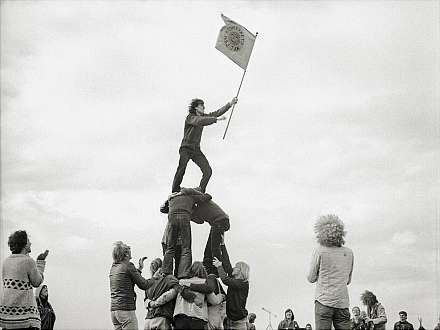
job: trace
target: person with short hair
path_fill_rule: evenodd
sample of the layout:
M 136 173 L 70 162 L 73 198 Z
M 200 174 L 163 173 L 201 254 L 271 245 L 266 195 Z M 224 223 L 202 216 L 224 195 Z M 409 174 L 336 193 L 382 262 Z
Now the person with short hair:
M 144 263 L 139 262 L 139 269 L 136 269 L 131 261 L 131 247 L 118 240 L 113 245 L 113 263 L 111 267 L 109 275 L 111 296 L 111 319 L 115 330 L 138 330 L 138 321 L 136 315 L 136 294 L 134 290 L 135 285 L 143 290 L 147 290 L 155 283 L 154 279 L 145 279 L 141 274 Z
M 414 328 L 412 324 L 407 321 L 407 312 L 405 311 L 400 311 L 399 314 L 400 320 L 394 324 L 394 330 L 414 330 Z
M 232 267 L 225 245 L 222 245 L 222 256 L 223 260 L 221 261 L 215 257 L 213 259 L 213 265 L 217 268 L 221 281 L 228 286 L 226 297 L 226 306 L 227 324 L 226 329 L 239 330 L 247 330 L 247 318 L 248 312 L 246 308 L 246 304 L 249 292 L 249 278 L 250 268 L 248 264 L 242 261 L 237 262 L 233 268 Z
M 352 250 L 343 246 L 345 242 L 344 238 L 345 234 L 343 222 L 335 215 L 327 215 L 319 217 L 315 224 L 314 229 L 319 246 L 314 251 L 308 276 L 308 281 L 312 283 L 317 283 L 315 293 L 315 327 L 320 330 L 331 329 L 332 323 L 336 330 L 351 328 L 349 306 L 349 298 L 347 286 L 350 284 L 352 276 L 354 259 Z
M 37 304 L 39 310 L 41 321 L 41 330 L 51 330 L 54 328 L 54 324 L 56 319 L 56 315 L 52 306 L 48 300 L 48 289 L 46 285 L 41 285 L 36 291 L 35 293 Z
M 192 100 L 188 108 L 188 114 L 185 121 L 184 130 L 184 135 L 179 150 L 180 157 L 179 162 L 173 181 L 172 188 L 172 192 L 179 192 L 181 183 L 186 170 L 188 161 L 191 160 L 202 170 L 202 178 L 200 182 L 199 188 L 201 192 L 205 192 L 207 185 L 212 174 L 212 170 L 207 159 L 200 148 L 200 144 L 204 126 L 207 126 L 226 119 L 223 115 L 239 100 L 235 97 L 224 106 L 216 111 L 206 114 L 205 111 L 204 101 L 197 98 Z
M 288 308 L 285 312 L 285 318 L 281 321 L 280 322 L 278 326 L 278 330 L 286 329 L 298 329 L 300 328 L 298 324 L 294 319 L 294 314 L 292 310 L 293 309 Z
M 387 318 L 385 310 L 381 303 L 379 303 L 375 294 L 368 290 L 361 294 L 361 300 L 364 305 L 367 306 L 367 316 L 365 317 L 365 321 L 369 327 L 370 330 L 386 330 L 385 325 L 387 322 Z
M 41 329 L 41 319 L 33 289 L 39 287 L 42 283 L 44 279 L 43 275 L 46 263 L 45 260 L 49 252 L 48 250 L 38 256 L 36 262 L 28 255 L 31 251 L 31 242 L 25 230 L 17 230 L 10 235 L 8 239 L 8 245 L 12 254 L 4 260 L 2 268 L 3 290 L 0 300 L 0 327 L 5 330 L 8 329 Z
M 351 330 L 368 330 L 367 324 L 365 323 L 364 316 L 363 318 L 359 307 L 357 306 L 356 306 L 352 308 L 353 317 L 351 320 Z

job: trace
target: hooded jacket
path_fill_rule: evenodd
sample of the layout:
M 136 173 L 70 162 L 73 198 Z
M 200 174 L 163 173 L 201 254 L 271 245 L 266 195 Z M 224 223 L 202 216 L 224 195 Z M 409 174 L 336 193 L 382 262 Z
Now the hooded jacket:
M 40 315 L 41 321 L 41 329 L 44 330 L 51 330 L 53 329 L 56 318 L 56 316 L 52 307 L 48 300 L 48 296 L 44 299 L 40 296 L 41 292 L 44 287 L 48 288 L 47 287 L 46 285 L 41 285 L 41 286 L 37 288 L 35 294 L 36 300 Z

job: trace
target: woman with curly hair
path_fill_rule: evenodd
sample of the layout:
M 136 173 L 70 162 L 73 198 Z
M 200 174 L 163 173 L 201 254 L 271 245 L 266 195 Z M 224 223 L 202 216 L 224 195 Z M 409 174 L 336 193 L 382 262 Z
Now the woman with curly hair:
M 343 222 L 335 215 L 326 215 L 319 218 L 315 224 L 314 229 L 319 246 L 314 251 L 308 276 L 308 281 L 312 283 L 317 282 L 315 294 L 315 325 L 316 329 L 331 329 L 332 323 L 336 330 L 343 329 L 351 329 L 349 306 L 349 299 L 347 286 L 351 281 L 354 259 L 352 250 L 343 246 L 345 242 L 344 239 L 345 234 Z
M 367 306 L 367 316 L 365 319 L 366 323 L 370 325 L 370 329 L 375 330 L 385 330 L 385 325 L 387 321 L 386 313 L 385 312 L 385 308 L 378 301 L 375 295 L 370 291 L 366 290 L 365 292 L 361 294 L 361 300 L 363 304 Z

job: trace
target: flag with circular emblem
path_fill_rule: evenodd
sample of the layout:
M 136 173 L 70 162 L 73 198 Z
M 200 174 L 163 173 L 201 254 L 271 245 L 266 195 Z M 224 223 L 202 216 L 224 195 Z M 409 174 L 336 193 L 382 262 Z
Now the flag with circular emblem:
M 246 70 L 254 44 L 256 36 L 250 32 L 245 28 L 222 14 L 220 14 L 225 24 L 221 29 L 218 36 L 215 48 L 224 54 L 243 69 Z

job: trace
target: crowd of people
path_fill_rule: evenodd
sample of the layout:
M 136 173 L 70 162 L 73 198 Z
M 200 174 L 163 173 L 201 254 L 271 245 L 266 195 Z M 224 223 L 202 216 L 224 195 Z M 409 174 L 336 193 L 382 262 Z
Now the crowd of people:
M 139 258 L 137 267 L 131 262 L 132 256 L 130 246 L 121 241 L 114 242 L 112 254 L 113 262 L 109 271 L 111 320 L 115 330 L 139 329 L 136 313 L 136 297 L 135 286 L 144 291 L 145 320 L 143 326 L 144 330 L 157 329 L 225 329 L 254 330 L 256 315 L 247 311 L 246 306 L 249 290 L 250 267 L 246 262 L 238 261 L 233 268 L 225 243 L 225 232 L 230 231 L 230 220 L 227 214 L 213 199 L 206 189 L 212 170 L 207 159 L 200 149 L 200 144 L 203 128 L 223 119 L 222 115 L 236 103 L 238 99 L 234 98 L 223 107 L 206 115 L 204 103 L 201 99 L 193 99 L 189 106 L 189 112 L 184 124 L 184 136 L 179 150 L 180 156 L 179 163 L 172 185 L 171 193 L 160 208 L 160 212 L 167 215 L 167 222 L 161 242 L 163 255 L 152 260 L 149 266 L 149 276 L 144 277 L 142 273 L 146 257 Z M 315 329 L 384 330 L 387 322 L 385 308 L 371 291 L 365 291 L 360 297 L 367 310 L 362 312 L 359 307 L 353 307 L 351 318 L 349 306 L 348 286 L 352 280 L 354 257 L 353 250 L 344 246 L 344 223 L 334 214 L 319 217 L 314 228 L 319 246 L 313 252 L 307 280 L 316 284 L 315 299 Z M 47 285 L 43 284 L 45 265 L 49 250 L 39 254 L 35 262 L 30 256 L 31 243 L 25 230 L 17 230 L 9 236 L 8 245 L 12 253 L 2 264 L 3 292 L 0 302 L 0 326 L 4 329 L 53 329 L 56 319 L 54 310 L 49 302 Z M 198 224 L 209 223 L 210 230 L 204 250 L 202 261 L 192 261 L 191 222 Z M 199 186 L 195 188 L 180 187 L 188 162 L 191 158 L 200 167 L 203 175 Z M 311 323 L 302 328 L 297 323 L 292 309 L 288 307 L 277 329 L 301 329 L 312 330 Z M 407 321 L 407 313 L 401 310 L 399 321 L 395 323 L 394 330 L 414 330 L 413 326 Z M 423 330 L 422 319 L 419 317 L 419 330 Z

